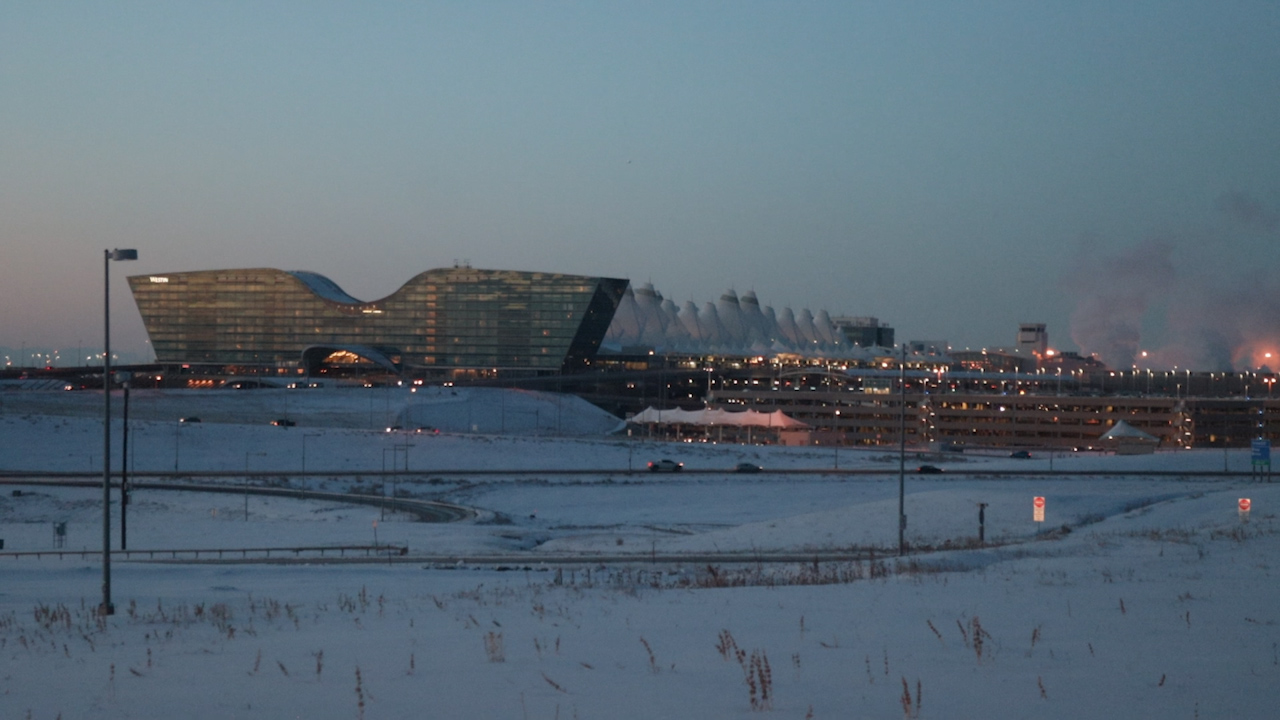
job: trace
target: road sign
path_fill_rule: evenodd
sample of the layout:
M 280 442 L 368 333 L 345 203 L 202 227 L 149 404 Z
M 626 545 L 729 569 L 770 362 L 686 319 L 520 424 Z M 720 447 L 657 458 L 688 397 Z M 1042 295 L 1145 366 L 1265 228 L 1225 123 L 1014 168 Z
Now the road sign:
M 1249 513 L 1251 509 L 1251 499 L 1247 498 L 1240 498 L 1238 501 L 1238 508 L 1240 513 Z
M 1044 522 L 1045 512 L 1045 498 L 1041 496 L 1036 496 L 1033 500 L 1033 520 L 1036 522 Z
M 1269 439 L 1258 438 L 1251 441 L 1251 449 L 1252 450 L 1251 457 L 1252 465 L 1257 466 L 1264 465 L 1270 467 L 1270 452 L 1271 448 Z

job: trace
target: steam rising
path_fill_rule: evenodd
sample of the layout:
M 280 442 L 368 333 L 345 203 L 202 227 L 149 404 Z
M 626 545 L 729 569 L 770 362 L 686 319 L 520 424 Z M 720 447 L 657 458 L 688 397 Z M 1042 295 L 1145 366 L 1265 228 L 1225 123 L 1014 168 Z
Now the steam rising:
M 1267 208 L 1262 202 L 1245 193 L 1233 192 L 1223 195 L 1218 202 L 1218 208 L 1229 217 L 1245 227 L 1253 227 L 1270 232 L 1277 230 L 1280 226 L 1280 214 Z
M 1070 318 L 1071 338 L 1083 351 L 1097 353 L 1106 364 L 1112 367 L 1129 368 L 1140 350 L 1142 320 L 1154 301 L 1165 298 L 1176 274 L 1170 258 L 1173 248 L 1171 244 L 1153 239 L 1118 255 L 1107 255 L 1090 251 L 1088 247 L 1081 254 L 1076 268 L 1066 278 L 1064 285 L 1079 297 L 1077 307 Z
M 1182 368 L 1213 371 L 1275 369 L 1280 358 L 1280 280 L 1269 266 L 1280 216 L 1258 200 L 1239 192 L 1220 197 L 1218 207 L 1233 223 L 1236 234 L 1261 234 L 1268 245 L 1259 247 L 1220 238 L 1179 244 L 1170 239 L 1152 239 L 1121 251 L 1107 251 L 1086 242 L 1075 267 L 1064 277 L 1063 287 L 1078 299 L 1070 321 L 1071 337 L 1084 353 L 1095 353 L 1112 368 L 1149 367 L 1157 369 Z M 1209 258 L 1219 258 L 1231 268 L 1214 270 Z M 1158 332 L 1144 332 L 1144 328 L 1159 328 Z

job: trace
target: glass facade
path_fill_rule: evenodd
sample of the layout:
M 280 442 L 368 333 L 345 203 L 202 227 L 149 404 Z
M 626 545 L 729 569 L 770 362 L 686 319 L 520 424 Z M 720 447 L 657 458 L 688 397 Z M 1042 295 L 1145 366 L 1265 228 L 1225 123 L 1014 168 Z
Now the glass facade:
M 376 351 L 404 368 L 476 368 L 557 371 L 589 363 L 599 347 L 629 281 L 621 279 L 457 267 L 424 271 L 386 298 L 365 303 L 350 297 L 328 278 L 312 273 L 262 269 L 213 270 L 129 277 L 129 283 L 159 362 L 278 365 L 299 363 L 304 352 L 348 351 L 366 357 Z

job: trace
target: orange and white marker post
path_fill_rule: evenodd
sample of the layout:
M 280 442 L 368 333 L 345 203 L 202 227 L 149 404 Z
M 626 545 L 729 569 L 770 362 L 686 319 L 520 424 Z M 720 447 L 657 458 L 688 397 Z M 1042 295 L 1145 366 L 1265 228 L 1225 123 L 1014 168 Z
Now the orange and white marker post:
M 1042 496 L 1036 496 L 1033 500 L 1033 520 L 1038 523 L 1044 522 L 1045 518 L 1045 498 Z
M 1251 499 L 1247 498 L 1240 498 L 1238 501 L 1238 511 L 1241 522 L 1247 522 L 1248 520 L 1251 509 Z

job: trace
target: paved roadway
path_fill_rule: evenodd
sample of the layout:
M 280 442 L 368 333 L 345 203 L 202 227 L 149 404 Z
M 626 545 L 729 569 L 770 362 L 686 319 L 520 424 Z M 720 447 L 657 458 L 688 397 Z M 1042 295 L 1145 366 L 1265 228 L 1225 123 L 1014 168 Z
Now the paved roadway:
M 629 564 L 755 564 L 847 562 L 892 557 L 884 548 L 857 548 L 841 550 L 756 553 L 736 552 L 658 553 L 654 552 L 558 554 L 518 553 L 471 555 L 398 554 L 372 557 L 290 557 L 158 559 L 147 562 L 247 564 L 413 564 L 434 569 L 482 566 L 506 569 L 536 569 L 557 566 L 591 566 Z M 364 504 L 413 513 L 426 522 L 450 522 L 478 517 L 479 511 L 463 506 L 429 500 L 242 485 L 130 480 L 137 489 L 265 495 L 351 504 Z M 482 476 L 501 475 L 511 477 L 567 475 L 589 475 L 606 476 L 648 474 L 647 470 L 561 470 L 467 470 L 340 472 L 315 471 L 304 473 L 214 471 L 195 473 L 152 472 L 131 474 L 131 478 L 143 477 L 177 479 L 208 478 L 352 477 Z M 1070 475 L 1074 476 L 1248 478 L 1257 476 L 1253 473 L 1217 471 L 1199 472 L 1137 471 L 1056 472 L 1029 470 L 963 470 L 945 473 L 952 476 L 1013 477 Z M 0 471 L 0 485 L 33 485 L 87 487 L 101 487 L 101 474 L 86 472 L 34 472 Z M 764 475 L 810 474 L 876 476 L 897 476 L 897 470 L 833 469 L 765 470 Z M 724 470 L 684 470 L 690 474 L 732 474 Z M 240 550 L 228 547 L 227 554 Z
M 218 493 L 242 495 L 270 496 L 350 504 L 368 505 L 415 514 L 423 522 L 442 523 L 474 518 L 479 514 L 476 510 L 460 505 L 422 499 L 296 489 L 240 485 L 138 481 L 131 479 L 130 484 L 134 489 Z M 94 480 L 83 479 L 86 474 L 49 473 L 16 475 L 0 472 L 0 485 L 22 485 L 101 488 L 101 474 Z M 270 477 L 280 477 L 280 473 L 270 473 Z M 119 482 L 114 482 L 112 488 L 119 488 Z M 237 477 L 245 477 L 243 472 Z
M 670 476 L 678 473 L 657 473 L 642 469 L 446 469 L 352 471 L 348 469 L 295 471 L 266 470 L 245 472 L 237 470 L 215 471 L 130 471 L 130 478 L 194 479 L 199 478 L 321 478 L 479 476 L 539 477 L 552 476 Z M 944 468 L 942 473 L 922 473 L 931 476 L 989 477 L 1078 476 L 1107 477 L 1166 477 L 1245 478 L 1258 477 L 1255 471 L 1086 470 Z M 739 473 L 729 469 L 683 469 L 678 475 L 817 475 L 898 476 L 898 467 L 881 469 L 853 468 L 772 468 L 750 473 Z M 0 484 L 23 480 L 69 480 L 95 478 L 101 483 L 102 471 L 66 471 L 0 470 Z M 920 474 L 915 466 L 907 466 L 906 475 Z M 119 478 L 119 472 L 112 471 L 112 478 Z
M 853 550 L 761 552 L 757 553 L 733 552 L 648 553 L 644 552 L 599 554 L 595 553 L 566 554 L 512 553 L 476 555 L 444 555 L 426 554 L 384 555 L 380 557 L 322 557 L 300 558 L 283 557 L 255 558 L 213 558 L 185 559 L 160 558 L 144 561 L 168 564 L 273 564 L 286 565 L 309 564 L 412 564 L 428 569 L 460 569 L 478 567 L 507 570 L 539 570 L 557 567 L 596 567 L 622 565 L 730 565 L 803 564 L 895 559 L 897 554 L 887 553 L 883 548 Z M 999 546 L 987 545 L 988 550 Z

